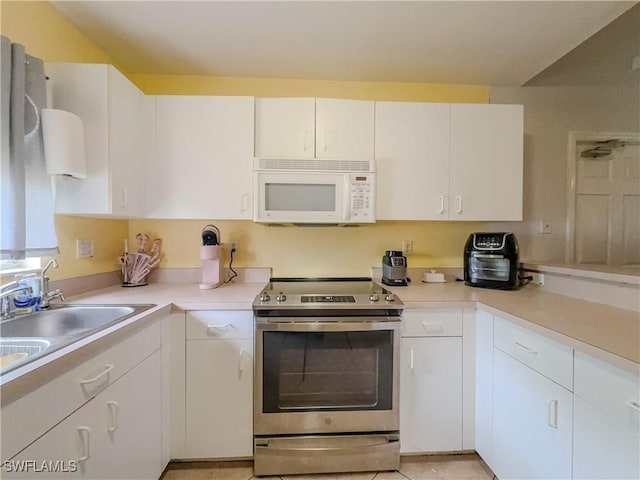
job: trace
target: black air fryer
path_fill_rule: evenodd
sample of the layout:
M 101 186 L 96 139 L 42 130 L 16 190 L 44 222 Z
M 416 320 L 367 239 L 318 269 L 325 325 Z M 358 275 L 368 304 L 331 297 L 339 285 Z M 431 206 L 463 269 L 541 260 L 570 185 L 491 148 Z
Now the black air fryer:
M 519 253 L 518 243 L 514 234 L 505 232 L 477 232 L 470 235 L 465 245 L 464 252 L 464 284 L 476 287 L 509 290 L 519 289 L 518 265 Z

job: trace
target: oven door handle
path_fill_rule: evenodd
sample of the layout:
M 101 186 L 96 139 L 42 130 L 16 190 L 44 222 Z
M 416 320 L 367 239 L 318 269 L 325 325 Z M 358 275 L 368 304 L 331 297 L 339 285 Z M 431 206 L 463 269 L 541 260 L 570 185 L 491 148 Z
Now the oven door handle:
M 358 445 L 344 445 L 339 442 L 334 446 L 322 446 L 314 445 L 304 446 L 304 438 L 300 446 L 286 445 L 278 446 L 278 439 L 266 439 L 256 440 L 255 445 L 256 452 L 262 454 L 283 456 L 295 454 L 307 456 L 317 456 L 340 455 L 383 452 L 390 448 L 397 448 L 397 442 L 399 442 L 399 436 L 394 434 L 376 436 L 362 439 L 362 444 Z M 330 436 L 327 440 L 331 440 Z
M 341 321 L 334 317 L 328 321 L 320 319 L 306 319 L 303 321 L 296 321 L 280 319 L 271 319 L 267 321 L 260 319 L 256 319 L 255 324 L 256 332 L 262 331 L 299 332 L 312 332 L 316 331 L 327 332 L 361 331 L 384 330 L 399 330 L 401 323 L 401 317 L 386 318 L 385 320 L 375 320 L 370 317 L 366 318 L 352 319 L 348 321 Z

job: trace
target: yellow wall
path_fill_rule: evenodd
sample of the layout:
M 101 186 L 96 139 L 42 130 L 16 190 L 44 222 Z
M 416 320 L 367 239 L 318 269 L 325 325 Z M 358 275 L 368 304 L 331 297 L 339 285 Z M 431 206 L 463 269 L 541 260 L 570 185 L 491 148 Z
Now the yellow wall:
M 343 81 L 258 78 L 218 77 L 129 74 L 129 78 L 147 94 L 168 95 L 244 95 L 260 97 L 298 97 L 303 96 L 388 101 L 454 102 L 461 103 L 489 103 L 489 88 L 485 86 L 471 85 L 458 85 L 415 83 Z
M 220 230 L 223 244 L 238 241 L 238 250 L 233 265 L 239 267 L 272 267 L 274 276 L 370 276 L 370 266 L 381 266 L 381 258 L 385 250 L 401 250 L 402 240 L 413 240 L 414 253 L 408 257 L 409 267 L 462 267 L 462 253 L 465 242 L 470 232 L 481 230 L 483 224 L 471 222 L 400 222 L 382 221 L 373 225 L 352 227 L 288 227 L 266 226 L 247 221 L 213 221 Z M 131 246 L 136 233 L 147 233 L 151 239 L 162 238 L 164 255 L 160 268 L 196 268 L 201 266 L 199 255 L 202 227 L 212 222 L 192 220 L 131 220 L 129 227 Z
M 380 259 L 385 249 L 399 249 L 403 239 L 413 240 L 415 253 L 408 260 L 410 266 L 460 266 L 462 262 L 461 252 L 468 233 L 482 228 L 482 224 L 449 222 L 382 222 L 369 226 L 340 228 L 336 227 L 267 227 L 246 221 L 186 220 L 115 220 L 57 216 L 56 225 L 61 253 L 59 257 L 60 268 L 51 272 L 51 278 L 62 279 L 118 269 L 117 256 L 121 254 L 124 237 L 128 235 L 131 245 L 137 232 L 148 233 L 151 238 L 162 238 L 165 256 L 161 268 L 200 267 L 198 251 L 201 228 L 212 221 L 221 229 L 223 241 L 237 240 L 240 244 L 235 266 L 273 267 L 275 275 L 369 275 L 369 267 L 380 265 Z M 489 87 L 411 83 L 351 82 L 303 80 L 128 74 L 129 78 L 148 94 L 200 94 L 270 96 L 313 96 L 378 100 L 488 103 Z M 25 45 L 29 53 L 50 61 L 114 63 L 108 55 L 93 43 L 47 2 L 2 2 L 0 6 L 2 34 Z M 75 241 L 79 238 L 91 238 L 95 241 L 96 255 L 91 259 L 75 260 Z

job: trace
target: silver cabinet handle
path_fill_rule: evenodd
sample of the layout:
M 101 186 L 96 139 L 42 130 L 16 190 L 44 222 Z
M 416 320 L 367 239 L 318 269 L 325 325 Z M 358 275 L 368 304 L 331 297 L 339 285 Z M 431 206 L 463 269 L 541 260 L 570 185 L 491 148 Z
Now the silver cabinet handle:
M 463 202 L 462 197 L 463 196 L 459 195 L 457 197 L 457 208 L 456 213 L 461 214 L 463 209 Z
M 227 324 L 209 324 L 207 325 L 207 329 L 216 329 L 223 330 L 227 329 L 231 327 L 231 324 L 229 323 L 225 323 Z
M 413 348 L 410 347 L 410 356 L 409 367 L 412 372 L 414 369 L 414 352 Z
M 249 207 L 249 195 L 248 193 L 244 193 L 241 197 L 241 212 L 243 213 L 247 211 Z
M 80 436 L 82 449 L 80 458 L 77 459 L 78 462 L 83 462 L 87 461 L 90 457 L 90 437 L 91 431 L 90 427 L 82 426 L 77 428 L 77 430 Z
M 121 186 L 121 208 L 125 208 L 126 207 L 128 202 L 127 187 L 125 186 Z
M 444 195 L 440 195 L 439 198 L 439 213 L 442 214 L 443 214 L 445 210 L 444 201 Z
M 626 405 L 636 412 L 640 413 L 640 404 L 634 401 L 628 401 L 624 403 L 626 404 Z
M 93 383 L 99 380 L 106 375 L 114 368 L 114 364 L 106 364 L 103 371 L 99 374 L 91 378 L 81 380 L 80 383 L 82 385 Z
M 245 355 L 249 356 L 249 353 L 247 352 L 243 349 L 241 349 L 239 353 L 238 360 L 238 378 L 241 378 L 244 373 L 244 369 L 242 367 L 242 357 Z
M 110 413 L 111 419 L 111 425 L 107 428 L 107 432 L 115 432 L 118 428 L 119 406 L 116 401 L 108 401 L 107 404 Z
M 313 131 L 309 130 L 305 130 L 304 135 L 304 152 L 308 152 L 307 151 L 312 145 L 313 147 L 313 141 L 309 142 L 309 139 L 313 139 Z
M 425 330 L 434 329 L 438 328 L 436 329 L 440 332 L 444 331 L 443 330 L 443 324 L 441 321 L 437 322 L 430 322 L 422 321 L 421 323 Z
M 548 417 L 547 422 L 549 427 L 556 429 L 558 428 L 558 400 L 551 400 L 548 404 Z
M 538 354 L 538 352 L 534 350 L 519 342 L 514 342 L 514 344 L 522 349 L 528 353 L 536 355 Z

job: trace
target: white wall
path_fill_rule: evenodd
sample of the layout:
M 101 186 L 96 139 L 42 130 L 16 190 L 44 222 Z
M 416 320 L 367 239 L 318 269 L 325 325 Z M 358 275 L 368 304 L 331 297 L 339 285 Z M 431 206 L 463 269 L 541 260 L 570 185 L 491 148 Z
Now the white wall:
M 490 92 L 490 103 L 524 104 L 524 222 L 493 223 L 488 226 L 492 230 L 503 230 L 515 232 L 521 248 L 521 260 L 529 262 L 564 262 L 566 209 L 567 155 L 568 133 L 572 131 L 640 132 L 640 86 L 595 87 L 590 86 L 570 87 L 493 87 Z M 539 234 L 539 219 L 551 221 L 552 234 Z

